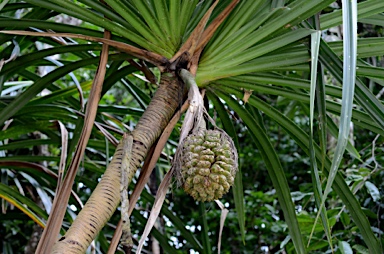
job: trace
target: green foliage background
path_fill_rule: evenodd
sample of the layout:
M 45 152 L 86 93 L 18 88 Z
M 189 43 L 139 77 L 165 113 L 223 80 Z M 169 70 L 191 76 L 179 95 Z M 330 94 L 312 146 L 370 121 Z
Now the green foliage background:
M 222 237 L 221 252 L 229 253 L 332 253 L 380 253 L 383 249 L 383 215 L 384 115 L 382 97 L 384 81 L 383 56 L 384 1 L 378 0 L 358 1 L 357 77 L 350 142 L 340 164 L 335 182 L 325 203 L 327 222 L 317 221 L 310 245 L 306 248 L 319 207 L 313 191 L 319 187 L 324 190 L 335 151 L 340 113 L 345 102 L 342 98 L 342 62 L 343 46 L 340 41 L 325 41 L 326 37 L 336 38 L 342 22 L 340 1 L 277 1 L 258 0 L 241 2 L 218 30 L 203 52 L 196 77 L 199 86 L 207 91 L 206 103 L 209 114 L 217 119 L 217 124 L 230 134 L 238 147 L 241 172 L 232 191 L 221 200 L 229 211 Z M 58 171 L 63 144 L 59 120 L 69 132 L 66 165 L 71 161 L 84 121 L 84 110 L 98 63 L 101 47 L 98 43 L 66 38 L 64 43 L 52 38 L 0 34 L 0 59 L 7 61 L 0 66 L 0 153 L 2 209 L 0 235 L 3 253 L 24 253 L 26 246 L 32 246 L 33 234 L 39 232 L 36 221 L 46 222 L 58 180 L 54 176 Z M 213 1 L 147 1 L 149 8 L 133 0 L 105 1 L 110 7 L 98 1 L 29 0 L 24 2 L 10 0 L 0 3 L 0 30 L 21 30 L 66 32 L 101 37 L 104 29 L 112 31 L 112 39 L 155 52 L 170 58 L 181 46 Z M 115 149 L 112 140 L 119 140 L 124 131 L 132 130 L 149 103 L 157 86 L 143 79 L 143 74 L 127 60 L 139 60 L 117 50 L 111 49 L 106 76 L 94 128 L 72 189 L 83 203 L 88 199 L 104 171 Z M 221 210 L 214 203 L 198 204 L 174 184 L 166 199 L 156 227 L 152 232 L 151 244 L 156 237 L 165 253 L 216 253 Z M 180 123 L 175 129 L 132 215 L 131 221 L 136 245 L 142 233 L 158 187 L 170 165 L 179 137 Z M 318 60 L 324 71 L 317 70 L 324 80 L 319 80 L 315 113 L 310 112 L 311 53 L 310 35 L 316 25 L 323 32 Z M 117 211 L 96 240 L 96 251 L 105 254 L 121 214 Z M 68 228 L 81 208 L 76 196 L 71 196 L 61 232 Z M 313 164 L 309 154 L 315 152 L 321 181 L 313 181 Z M 222 0 L 214 10 L 210 22 L 232 1 Z M 314 117 L 314 149 L 309 145 L 310 115 Z M 247 104 L 242 100 L 245 90 L 253 90 Z M 327 239 L 325 224 L 330 227 L 331 239 Z M 161 75 L 156 68 L 148 64 L 157 77 Z M 153 247 L 149 243 L 145 248 L 150 252 Z M 100 21 L 103 14 L 110 19 Z M 323 111 L 326 116 L 326 122 L 321 118 Z

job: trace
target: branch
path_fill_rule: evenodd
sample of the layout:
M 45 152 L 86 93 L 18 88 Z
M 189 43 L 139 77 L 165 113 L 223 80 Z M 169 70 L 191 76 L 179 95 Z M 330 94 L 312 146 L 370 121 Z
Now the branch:
M 23 35 L 35 36 L 48 37 L 64 37 L 75 38 L 90 41 L 99 42 L 113 47 L 121 51 L 131 55 L 140 59 L 142 59 L 155 65 L 161 69 L 169 63 L 167 58 L 156 53 L 135 47 L 128 44 L 108 39 L 78 34 L 66 33 L 42 32 L 19 31 L 15 30 L 4 30 L 0 32 L 4 34 Z

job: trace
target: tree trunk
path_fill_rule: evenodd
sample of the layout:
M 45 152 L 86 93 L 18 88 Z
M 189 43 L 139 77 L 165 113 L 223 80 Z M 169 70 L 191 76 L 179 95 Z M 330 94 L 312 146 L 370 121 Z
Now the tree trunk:
M 91 242 L 96 236 L 112 215 L 120 201 L 120 177 L 121 163 L 124 152 L 120 141 L 120 143 L 116 150 L 112 161 L 105 172 L 104 176 L 79 214 L 67 232 L 54 246 L 53 253 L 84 253 Z M 163 74 L 159 87 L 149 105 L 137 124 L 135 129 L 132 133 L 133 137 L 133 143 L 130 164 L 129 180 L 131 181 L 137 169 L 144 159 L 149 149 L 163 131 L 179 105 L 179 99 L 183 93 L 176 76 L 169 74 Z

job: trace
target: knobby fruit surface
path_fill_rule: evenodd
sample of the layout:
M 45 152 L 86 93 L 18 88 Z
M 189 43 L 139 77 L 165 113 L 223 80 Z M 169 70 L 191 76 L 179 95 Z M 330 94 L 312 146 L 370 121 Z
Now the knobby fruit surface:
M 218 199 L 228 192 L 233 183 L 237 169 L 237 152 L 230 137 L 224 131 L 216 129 L 214 130 L 207 130 L 203 129 L 186 137 L 182 145 L 181 158 L 181 179 L 184 190 L 197 201 L 210 201 Z

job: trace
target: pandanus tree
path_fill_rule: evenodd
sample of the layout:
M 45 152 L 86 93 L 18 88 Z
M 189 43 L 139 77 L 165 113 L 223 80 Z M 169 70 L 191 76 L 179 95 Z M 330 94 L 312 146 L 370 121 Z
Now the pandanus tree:
M 384 69 L 367 61 L 383 56 L 383 38 L 357 38 L 357 20 L 363 24 L 383 25 L 382 16 L 384 5 L 383 0 L 342 1 L 342 9 L 330 6 L 334 0 L 249 1 L 231 0 L 147 0 L 108 0 L 100 1 L 42 0 L 6 1 L 0 4 L 1 47 L 0 84 L 1 92 L 0 114 L 2 149 L 8 153 L 1 158 L 2 174 L 9 177 L 0 187 L 1 197 L 20 209 L 44 229 L 36 253 L 84 253 L 111 217 L 120 216 L 114 212 L 121 202 L 121 220 L 110 243 L 109 252 L 113 253 L 122 234 L 121 247 L 128 253 L 132 248 L 129 224 L 129 218 L 141 194 L 153 202 L 143 189 L 157 161 L 166 163 L 177 142 L 168 138 L 187 107 L 192 116 L 185 116 L 179 148 L 185 151 L 176 154 L 173 159 L 184 165 L 171 169 L 182 172 L 168 173 L 161 184 L 148 225 L 148 230 L 159 211 L 172 176 L 178 176 L 188 192 L 199 201 L 218 199 L 223 195 L 200 194 L 210 187 L 225 183 L 224 192 L 233 184 L 232 192 L 240 231 L 244 242 L 245 228 L 242 170 L 234 170 L 238 161 L 234 150 L 241 150 L 237 132 L 239 124 L 250 135 L 267 169 L 274 188 L 296 253 L 307 253 L 311 248 L 311 238 L 326 242 L 326 249 L 333 251 L 336 245 L 342 251 L 350 245 L 345 241 L 338 241 L 332 233 L 332 225 L 327 213 L 327 199 L 332 189 L 343 206 L 340 212 L 348 213 L 363 241 L 361 247 L 370 253 L 382 253 L 378 232 L 373 230 L 354 192 L 362 187 L 350 186 L 338 168 L 346 150 L 358 159 L 358 154 L 349 139 L 351 121 L 359 128 L 382 136 L 384 128 L 384 106 L 374 93 L 383 85 Z M 296 188 L 288 185 L 286 174 L 266 128 L 262 115 L 276 123 L 302 150 L 310 160 L 308 171 L 312 178 L 311 197 L 317 208 L 311 234 L 304 234 L 290 192 Z M 185 229 L 185 224 L 166 207 L 160 211 L 176 224 L 193 249 L 206 254 L 212 251 L 208 239 L 200 243 L 192 233 Z M 274 107 L 265 98 L 287 100 L 291 107 L 302 109 L 310 126 L 307 132 L 287 114 Z M 10 186 L 21 186 L 15 172 L 29 181 L 43 201 L 54 195 L 53 204 L 40 207 Z M 136 107 L 102 104 L 116 83 L 123 86 Z M 92 189 L 92 194 L 75 219 L 68 204 L 77 203 L 73 182 Z M 29 156 L 17 153 L 20 149 L 47 144 L 56 148 L 56 156 Z M 326 42 L 320 32 L 343 24 L 343 42 Z M 161 242 L 165 251 L 170 253 L 178 251 L 155 229 L 151 232 Z M 337 146 L 330 155 L 327 150 L 327 134 L 337 138 Z M 57 17 L 73 17 L 82 22 L 82 26 L 60 22 Z M 91 82 L 78 75 L 85 68 L 95 69 Z M 139 167 L 140 173 L 129 200 L 126 193 Z M 78 174 L 78 168 L 93 172 L 92 180 Z M 151 97 L 141 87 L 142 83 L 156 91 Z M 44 138 L 26 139 L 33 132 L 43 133 Z M 38 67 L 53 66 L 48 73 L 42 73 Z M 213 109 L 217 116 L 216 122 L 208 115 Z M 373 170 L 359 183 L 363 183 L 377 171 Z M 341 117 L 339 126 L 333 122 L 335 116 Z M 334 78 L 335 82 L 326 82 L 325 76 Z M 138 221 L 142 216 L 136 213 L 132 217 Z M 49 161 L 47 165 L 38 164 L 39 161 Z

